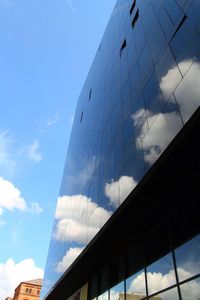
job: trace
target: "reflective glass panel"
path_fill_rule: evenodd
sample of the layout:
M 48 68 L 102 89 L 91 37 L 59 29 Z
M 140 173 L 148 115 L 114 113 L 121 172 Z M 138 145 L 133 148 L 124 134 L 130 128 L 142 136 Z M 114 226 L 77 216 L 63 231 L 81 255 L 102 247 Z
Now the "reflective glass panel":
M 177 269 L 179 281 L 181 281 L 191 277 L 195 275 L 200 274 L 200 235 L 198 235 L 198 236 L 194 238 L 180 247 L 175 250 L 175 255 L 176 259 Z
M 183 79 L 180 83 L 175 92 L 175 97 L 179 106 L 181 115 L 184 122 L 186 122 L 200 105 L 200 64 L 199 60 L 196 60 L 192 65 L 187 73 Z M 190 59 L 186 59 L 186 60 L 181 62 L 182 65 L 187 64 L 185 65 L 192 63 Z
M 147 267 L 147 275 L 148 291 L 149 295 L 150 295 L 162 290 L 175 284 L 176 282 L 175 274 L 173 264 L 171 253 L 170 253 L 154 263 Z
M 178 293 L 177 288 L 174 288 L 169 290 L 164 292 L 152 297 L 149 297 L 149 299 L 154 300 L 179 300 L 179 296 Z
M 181 292 L 182 300 L 199 300 L 200 298 L 200 278 L 193 280 L 186 283 L 180 286 Z
M 107 290 L 106 292 L 102 294 L 97 297 L 98 300 L 109 300 L 109 294 Z
M 122 282 L 118 284 L 110 289 L 110 300 L 123 300 L 125 299 L 124 288 L 124 281 L 122 281 Z
M 145 278 L 145 274 L 144 270 L 141 270 L 141 271 L 126 279 L 126 300 L 141 299 L 143 299 L 146 295 L 146 289 Z

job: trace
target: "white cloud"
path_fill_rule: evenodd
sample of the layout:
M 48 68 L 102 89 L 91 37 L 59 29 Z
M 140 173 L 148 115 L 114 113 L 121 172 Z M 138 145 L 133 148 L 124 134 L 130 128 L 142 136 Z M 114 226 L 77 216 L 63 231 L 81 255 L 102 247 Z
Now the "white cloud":
M 153 164 L 163 151 L 168 145 L 172 140 L 181 128 L 182 124 L 179 117 L 177 116 L 177 112 L 171 112 L 163 114 L 164 113 L 160 113 L 156 115 L 148 111 L 149 118 L 148 119 L 152 125 L 148 132 L 147 132 L 145 120 L 144 120 L 139 117 L 144 114 L 142 109 L 141 112 L 136 114 L 132 115 L 133 120 L 140 131 L 140 135 L 137 137 L 136 142 L 137 148 L 140 149 L 143 145 L 144 155 L 144 160 L 150 164 Z M 141 145 L 141 136 L 143 138 L 143 142 Z M 140 118 L 138 121 L 137 118 Z
M 75 248 L 70 248 L 66 253 L 62 260 L 63 261 L 58 262 L 57 266 L 56 267 L 56 272 L 61 273 L 65 272 L 67 269 L 75 260 L 82 251 L 85 248 L 73 247 Z
M 185 121 L 189 119 L 194 111 L 199 107 L 200 101 L 199 94 L 200 96 L 200 64 L 197 62 L 193 62 L 192 58 L 179 63 L 179 67 L 184 74 L 190 68 L 183 81 L 181 83 L 182 78 L 177 70 L 177 67 L 172 67 L 161 79 L 159 85 L 165 99 L 169 98 L 176 87 L 178 85 L 177 89 L 175 91 L 175 95 L 177 99 L 182 115 Z
M 89 242 L 99 230 L 109 218 L 111 215 L 111 213 L 99 206 L 90 199 L 83 195 L 75 195 L 73 196 L 63 196 L 58 198 L 58 202 L 55 216 L 58 221 L 56 227 L 54 234 L 54 239 L 61 241 L 74 241 L 81 244 L 84 244 Z
M 0 167 L 2 171 L 11 176 L 12 176 L 15 171 L 17 164 L 13 154 L 12 153 L 12 148 L 14 143 L 14 139 L 11 136 L 8 131 L 0 131 Z
M 149 294 L 152 294 L 158 291 L 166 288 L 174 284 L 175 284 L 175 274 L 173 270 L 170 270 L 167 274 L 157 273 L 153 272 L 155 273 L 148 272 L 147 275 L 148 284 Z
M 148 287 L 149 293 L 150 294 L 152 294 L 161 291 L 161 290 L 171 286 L 176 283 L 175 282 L 175 277 L 174 272 L 175 271 L 171 270 L 169 272 L 165 274 L 153 272 L 147 272 Z M 184 299 L 187 300 L 196 299 L 199 297 L 200 291 L 200 284 L 195 280 L 192 281 L 185 285 L 181 285 L 181 289 L 184 293 Z M 144 272 L 143 272 L 133 279 L 128 289 L 128 293 L 131 294 L 139 294 L 143 295 L 144 293 L 144 283 L 145 279 Z M 162 294 L 160 294 L 163 300 L 177 300 L 177 291 L 176 289 L 172 289 L 172 290 Z M 183 276 L 187 275 L 187 279 L 193 276 L 193 274 L 179 268 L 178 270 L 179 274 L 183 274 Z
M 37 214 L 41 213 L 42 209 L 37 202 L 34 202 L 30 203 L 30 208 L 28 205 L 25 200 L 21 197 L 21 193 L 19 189 L 15 187 L 13 183 L 0 177 L 0 215 L 2 214 L 4 210 L 10 210 L 17 209 L 26 212 L 31 212 Z
M 168 70 L 168 72 L 162 77 L 160 81 L 159 86 L 165 99 L 168 100 L 171 95 L 178 84 L 182 79 L 182 78 L 179 71 L 178 70 L 177 66 L 172 66 L 172 68 Z
M 110 204 L 114 206 L 114 207 L 118 207 L 126 198 L 129 194 L 134 188 L 137 184 L 137 183 L 132 177 L 128 176 L 121 176 L 118 181 L 114 181 L 110 183 L 106 183 L 105 188 L 105 195 L 109 198 L 110 202 Z
M 46 123 L 47 126 L 50 127 L 56 124 L 61 120 L 60 111 L 58 110 L 53 117 L 48 119 Z
M 180 108 L 180 111 L 185 122 L 186 121 L 187 121 L 198 107 L 199 107 L 200 103 L 200 63 L 196 62 L 193 63 L 193 65 L 191 60 L 187 60 L 180 63 L 179 66 L 180 68 L 185 69 L 192 64 L 192 65 L 189 70 L 185 77 L 178 87 L 177 88 L 175 92 L 175 96 Z
M 39 142 L 36 140 L 32 142 L 27 148 L 27 155 L 30 160 L 36 162 L 40 162 L 43 158 L 42 159 L 42 155 L 39 151 Z
M 120 299 L 120 295 L 119 294 L 121 293 L 114 291 L 116 290 L 112 289 L 110 291 L 110 300 L 119 300 Z
M 10 210 L 17 209 L 24 211 L 27 209 L 27 205 L 25 201 L 21 196 L 21 194 L 20 190 L 15 187 L 10 181 L 4 180 L 1 176 L 0 179 L 0 213 L 1 215 L 5 208 L 6 209 Z
M 30 258 L 28 259 L 23 260 L 17 264 L 13 259 L 9 258 L 5 263 L 0 263 L 0 300 L 4 300 L 7 296 L 11 296 L 12 297 L 14 293 L 14 289 L 20 284 L 20 282 L 39 278 L 43 278 L 44 273 L 42 269 L 37 267 L 35 264 L 34 260 Z
M 132 115 L 133 121 L 139 132 L 139 135 L 136 140 L 138 149 L 144 148 L 144 158 L 150 165 L 154 163 L 163 151 L 168 145 L 179 131 L 182 126 L 181 120 L 176 111 L 156 114 L 156 113 L 149 111 L 145 112 L 143 108 Z M 179 67 L 183 70 L 187 70 L 190 65 L 191 67 L 182 82 L 181 81 L 180 74 L 174 66 L 161 78 L 159 85 L 165 99 L 167 101 L 176 87 L 175 96 L 179 106 L 182 117 L 186 122 L 189 119 L 194 111 L 199 107 L 200 101 L 200 65 L 197 61 L 192 64 L 192 60 L 187 60 L 179 63 Z M 146 115 L 148 115 L 148 123 L 152 125 L 149 130 L 147 126 Z M 192 98 L 192 102 L 188 100 Z

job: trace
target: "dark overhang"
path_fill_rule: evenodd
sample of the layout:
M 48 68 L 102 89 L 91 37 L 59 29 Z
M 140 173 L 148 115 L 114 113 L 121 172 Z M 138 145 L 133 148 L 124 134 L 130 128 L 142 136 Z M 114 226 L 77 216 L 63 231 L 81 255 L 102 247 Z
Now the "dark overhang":
M 177 246 L 185 240 L 189 236 L 194 235 L 200 231 L 200 222 L 198 205 L 198 201 L 200 194 L 200 146 L 199 142 L 200 118 L 200 109 L 198 109 L 157 161 L 133 191 L 95 237 L 71 266 L 56 284 L 46 297 L 47 300 L 65 300 L 97 273 L 108 265 L 117 257 L 126 252 L 129 247 L 146 235 L 156 226 L 160 226 L 166 218 L 170 218 L 171 225 L 174 229 L 174 242 Z M 162 242 L 159 250 L 162 251 Z M 153 248 L 148 251 L 154 251 Z

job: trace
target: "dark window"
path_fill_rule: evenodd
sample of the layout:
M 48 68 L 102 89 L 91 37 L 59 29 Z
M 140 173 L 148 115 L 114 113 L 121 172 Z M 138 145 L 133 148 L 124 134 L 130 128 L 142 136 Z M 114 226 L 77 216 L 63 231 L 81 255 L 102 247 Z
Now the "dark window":
M 126 46 L 126 38 L 123 42 L 123 43 L 120 49 L 120 57 L 121 57 L 123 53 Z
M 173 35 L 172 38 L 173 40 L 173 38 L 179 30 L 185 21 L 187 17 L 185 14 L 181 21 Z
M 82 122 L 83 116 L 83 110 L 81 113 L 80 122 Z
M 25 292 L 28 293 L 28 288 L 26 288 Z
M 132 15 L 134 9 L 136 4 L 136 0 L 134 0 L 130 9 L 130 15 Z
M 40 290 L 37 290 L 37 295 L 41 294 L 40 293 Z
M 29 292 L 30 295 L 32 293 L 32 289 L 30 287 Z
M 89 101 L 91 99 L 92 91 L 92 89 L 90 89 L 89 96 Z
M 134 28 L 139 16 L 139 11 L 138 9 L 133 19 L 132 24 L 132 28 Z

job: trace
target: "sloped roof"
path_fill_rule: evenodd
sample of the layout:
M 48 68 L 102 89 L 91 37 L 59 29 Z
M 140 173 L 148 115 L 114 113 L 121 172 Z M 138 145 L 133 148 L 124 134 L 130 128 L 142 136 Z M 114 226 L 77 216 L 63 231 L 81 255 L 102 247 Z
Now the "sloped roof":
M 22 283 L 26 283 L 31 284 L 38 285 L 42 286 L 42 279 L 33 279 L 35 280 L 25 281 Z

